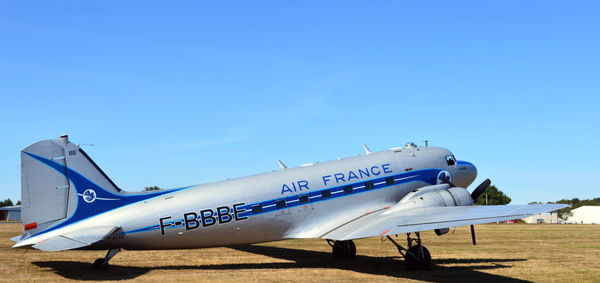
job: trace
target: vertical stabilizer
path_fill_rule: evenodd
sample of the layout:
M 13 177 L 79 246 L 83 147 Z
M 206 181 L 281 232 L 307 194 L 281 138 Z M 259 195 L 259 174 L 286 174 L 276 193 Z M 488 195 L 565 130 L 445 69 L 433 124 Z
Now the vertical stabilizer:
M 67 136 L 63 136 L 59 139 L 45 140 L 32 144 L 21 151 L 22 209 L 22 219 L 26 232 L 32 235 L 72 218 L 76 211 L 87 214 L 99 212 L 108 207 L 104 205 L 91 205 L 97 199 L 119 201 L 121 191 L 89 157 L 79 146 L 69 141 Z

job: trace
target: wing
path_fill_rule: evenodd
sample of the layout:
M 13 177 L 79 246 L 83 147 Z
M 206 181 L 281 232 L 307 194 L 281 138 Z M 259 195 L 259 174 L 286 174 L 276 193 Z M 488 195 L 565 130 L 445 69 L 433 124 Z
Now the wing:
M 98 226 L 74 231 L 48 238 L 36 240 L 36 237 L 31 238 L 20 241 L 12 247 L 14 248 L 21 247 L 30 246 L 36 249 L 47 251 L 55 251 L 75 249 L 87 246 L 100 241 L 106 238 L 118 229 L 118 227 L 110 226 Z
M 362 216 L 353 220 L 322 235 L 321 238 L 336 240 L 347 240 L 394 234 L 399 234 L 468 225 L 487 223 L 524 218 L 530 215 L 556 210 L 568 206 L 559 204 L 542 204 L 540 205 L 509 205 L 487 206 L 464 206 L 442 207 L 428 207 L 391 211 L 383 210 Z

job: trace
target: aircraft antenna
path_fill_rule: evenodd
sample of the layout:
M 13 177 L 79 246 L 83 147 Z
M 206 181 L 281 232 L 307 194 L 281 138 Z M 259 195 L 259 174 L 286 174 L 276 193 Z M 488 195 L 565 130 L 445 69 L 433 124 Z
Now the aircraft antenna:
M 365 152 L 365 154 L 369 155 L 369 154 L 373 153 L 372 152 L 366 144 L 363 144 L 362 146 Z
M 287 166 L 280 160 L 278 160 L 278 163 L 281 169 L 282 170 L 288 169 L 287 168 Z
M 428 147 L 429 141 L 427 140 L 423 140 L 423 141 L 425 145 L 425 147 Z

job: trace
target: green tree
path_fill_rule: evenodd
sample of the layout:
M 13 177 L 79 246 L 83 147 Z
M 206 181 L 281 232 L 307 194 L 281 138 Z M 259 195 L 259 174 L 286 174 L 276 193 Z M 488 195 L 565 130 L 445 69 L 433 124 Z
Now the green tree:
M 492 185 L 481 195 L 479 196 L 475 202 L 475 204 L 480 205 L 486 205 L 486 194 L 487 196 L 487 205 L 503 205 L 507 204 L 511 202 L 511 198 L 507 196 L 504 192 L 501 191 L 496 187 Z
M 13 202 L 9 199 L 7 199 L 5 200 L 0 202 L 0 207 L 11 206 L 13 206 Z
M 146 187 L 145 186 L 144 191 L 150 191 L 161 190 L 161 188 L 157 186 L 152 186 L 148 187 Z
M 15 205 L 21 205 L 21 201 L 20 200 L 16 202 Z

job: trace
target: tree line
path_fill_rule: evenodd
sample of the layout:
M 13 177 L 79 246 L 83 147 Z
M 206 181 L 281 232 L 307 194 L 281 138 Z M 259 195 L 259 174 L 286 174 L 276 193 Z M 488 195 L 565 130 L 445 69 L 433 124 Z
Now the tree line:
M 0 207 L 3 207 L 17 205 L 21 205 L 21 201 L 20 200 L 18 201 L 14 204 L 13 204 L 12 200 L 9 199 L 11 198 L 5 200 L 1 201 L 0 202 Z

